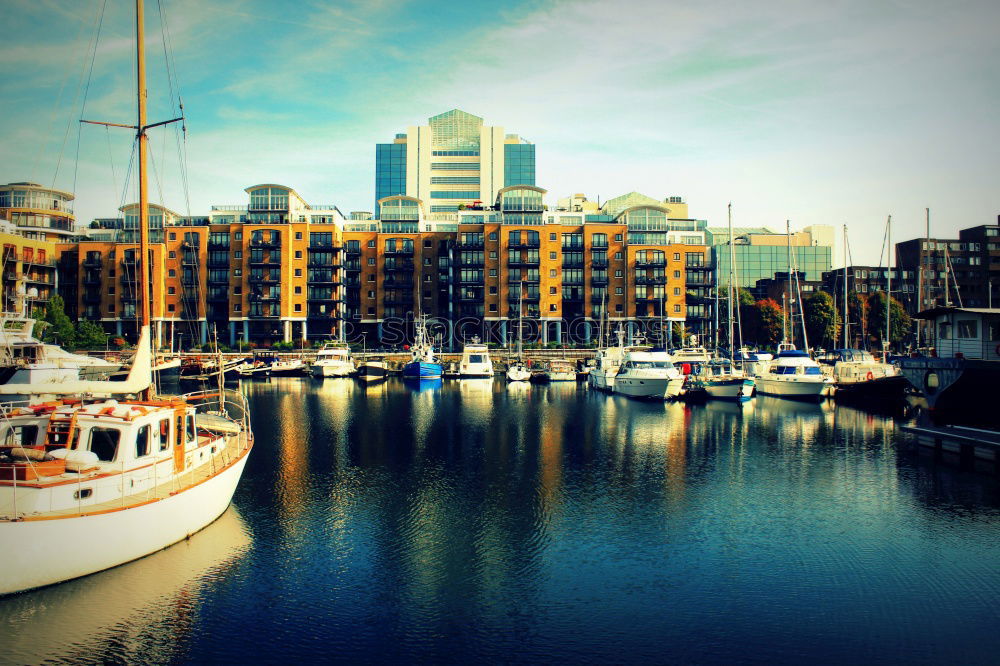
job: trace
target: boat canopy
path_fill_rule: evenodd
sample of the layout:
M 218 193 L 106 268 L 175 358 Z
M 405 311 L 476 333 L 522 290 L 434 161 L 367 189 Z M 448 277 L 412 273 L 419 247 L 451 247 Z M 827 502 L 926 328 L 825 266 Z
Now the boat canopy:
M 786 358 L 807 358 L 809 357 L 808 353 L 803 350 L 793 350 L 783 350 L 779 352 L 775 358 L 777 359 Z

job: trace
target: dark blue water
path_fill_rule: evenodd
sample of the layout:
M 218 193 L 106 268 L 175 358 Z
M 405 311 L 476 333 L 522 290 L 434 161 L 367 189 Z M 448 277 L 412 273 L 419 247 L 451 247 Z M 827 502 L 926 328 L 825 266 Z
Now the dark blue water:
M 249 384 L 257 442 L 231 512 L 193 539 L 135 564 L 0 603 L 0 661 L 235 662 L 462 662 L 854 662 L 996 663 L 1000 654 L 1000 486 L 998 478 L 933 463 L 904 447 L 892 418 L 846 408 L 758 398 L 748 405 L 645 404 L 589 392 L 574 385 L 539 386 L 450 382 L 420 392 L 396 382 L 367 390 L 348 380 L 285 379 Z

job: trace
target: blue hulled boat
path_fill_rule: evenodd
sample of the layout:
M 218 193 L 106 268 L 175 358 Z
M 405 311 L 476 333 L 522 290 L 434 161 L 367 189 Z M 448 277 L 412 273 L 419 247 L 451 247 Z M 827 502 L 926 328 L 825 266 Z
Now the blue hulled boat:
M 411 350 L 412 357 L 410 362 L 404 365 L 402 373 L 404 379 L 424 380 L 441 379 L 443 372 L 442 365 L 437 361 L 432 344 L 427 333 L 425 321 L 422 317 L 415 322 L 415 340 Z

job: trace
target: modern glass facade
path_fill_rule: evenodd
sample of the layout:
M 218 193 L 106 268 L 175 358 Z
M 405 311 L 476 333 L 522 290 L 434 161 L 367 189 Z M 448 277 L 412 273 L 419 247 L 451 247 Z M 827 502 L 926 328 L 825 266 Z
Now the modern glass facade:
M 784 246 L 735 245 L 734 251 L 736 260 L 736 282 L 742 287 L 748 288 L 755 286 L 757 280 L 774 277 L 775 272 L 788 272 L 788 249 Z M 823 279 L 823 273 L 831 269 L 832 248 L 828 246 L 793 246 L 791 250 L 794 264 L 793 268 L 804 274 L 806 280 L 817 281 Z M 730 271 L 730 250 L 728 245 L 715 245 L 713 250 L 720 282 L 727 282 Z
M 388 196 L 401 195 L 406 194 L 406 163 L 407 145 L 404 143 L 376 144 L 376 192 L 375 217 L 379 217 L 379 209 L 378 200 Z
M 504 186 L 521 185 L 535 185 L 535 144 L 504 144 Z

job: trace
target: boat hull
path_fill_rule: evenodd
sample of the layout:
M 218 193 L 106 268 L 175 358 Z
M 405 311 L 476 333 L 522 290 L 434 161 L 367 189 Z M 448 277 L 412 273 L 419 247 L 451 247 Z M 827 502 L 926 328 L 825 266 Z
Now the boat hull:
M 615 375 L 604 371 L 603 369 L 593 369 L 588 376 L 588 381 L 593 388 L 604 391 L 613 391 L 615 382 Z
M 138 559 L 174 544 L 201 530 L 216 520 L 228 507 L 244 469 L 250 449 L 226 469 L 196 485 L 170 496 L 141 505 L 89 515 L 76 515 L 53 519 L 12 521 L 0 524 L 0 557 L 5 564 L 0 570 L 0 595 L 20 592 L 69 580 L 94 573 Z
M 836 382 L 834 397 L 839 400 L 848 400 L 865 401 L 872 400 L 885 402 L 903 400 L 908 382 L 904 376 L 900 375 L 879 377 L 868 380 L 849 382 Z
M 781 380 L 758 378 L 756 382 L 757 393 L 791 399 L 820 401 L 826 386 L 826 381 L 813 381 Z
M 704 383 L 704 389 L 709 399 L 736 401 L 749 401 L 754 393 L 755 383 L 752 379 L 740 378 L 732 378 L 734 379 L 712 380 L 706 380 Z
M 353 365 L 345 364 L 329 364 L 315 365 L 311 366 L 311 371 L 314 376 L 319 377 L 348 377 L 355 372 Z
M 443 372 L 442 365 L 437 363 L 419 362 L 415 361 L 404 365 L 402 373 L 404 379 L 441 379 Z
M 684 382 L 684 377 L 660 378 L 652 378 L 642 377 L 638 378 L 624 377 L 615 377 L 614 393 L 640 399 L 663 400 L 675 398 L 680 395 Z
M 507 369 L 506 376 L 508 381 L 517 382 L 529 381 L 531 377 L 531 372 L 523 368 L 515 368 Z
M 359 380 L 367 382 L 374 382 L 384 380 L 387 378 L 387 370 L 385 366 L 380 365 L 362 364 L 358 370 L 356 375 Z

